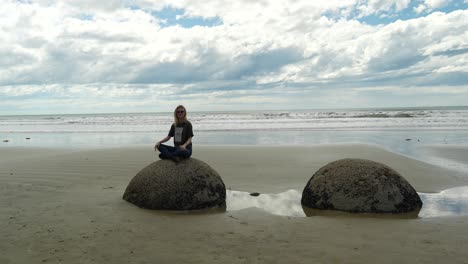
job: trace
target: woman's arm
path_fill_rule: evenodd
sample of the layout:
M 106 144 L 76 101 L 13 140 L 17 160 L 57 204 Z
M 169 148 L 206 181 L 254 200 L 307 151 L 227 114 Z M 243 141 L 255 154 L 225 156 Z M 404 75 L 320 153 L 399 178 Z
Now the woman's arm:
M 183 148 L 181 149 L 185 149 L 187 146 L 188 145 L 192 142 L 192 137 L 189 137 L 185 143 L 179 146 Z
M 158 148 L 159 149 L 160 144 L 166 142 L 171 138 L 170 136 L 166 136 L 165 138 L 155 144 L 155 152 Z

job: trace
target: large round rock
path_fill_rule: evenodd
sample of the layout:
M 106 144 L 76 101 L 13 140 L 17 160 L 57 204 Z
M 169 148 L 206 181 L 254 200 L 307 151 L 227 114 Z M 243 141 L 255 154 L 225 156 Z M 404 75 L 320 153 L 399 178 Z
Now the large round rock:
M 189 210 L 202 209 L 220 206 L 225 206 L 226 196 L 226 191 L 225 186 L 221 178 L 217 172 L 204 162 L 193 158 L 176 163 L 171 160 L 161 160 L 153 163 L 140 171 L 131 181 L 127 187 L 123 196 L 124 199 L 140 207 L 151 209 L 176 210 Z
M 369 213 L 400 213 L 418 210 L 422 207 L 422 202 L 419 196 L 413 187 L 399 174 L 394 170 L 383 164 L 368 160 L 358 159 L 344 159 L 332 162 L 319 169 L 311 178 L 308 182 L 303 191 L 301 202 L 303 206 L 319 209 L 338 210 L 350 212 Z

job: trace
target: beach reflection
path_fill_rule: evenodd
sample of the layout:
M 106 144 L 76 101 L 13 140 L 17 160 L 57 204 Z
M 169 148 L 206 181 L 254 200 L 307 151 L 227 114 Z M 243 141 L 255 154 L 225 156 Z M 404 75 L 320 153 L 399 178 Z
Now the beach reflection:
M 228 211 L 234 211 L 254 207 L 261 209 L 272 214 L 284 216 L 289 216 L 300 217 L 305 215 L 300 202 L 301 198 L 301 193 L 296 190 L 289 190 L 285 192 L 276 194 L 261 194 L 258 196 L 251 196 L 249 192 L 235 191 L 226 191 L 226 202 Z
M 300 201 L 302 193 L 297 190 L 288 190 L 284 192 L 276 194 L 261 194 L 258 196 L 252 196 L 249 192 L 235 191 L 227 190 L 226 196 L 227 211 L 235 211 L 250 208 L 256 208 L 275 215 L 295 217 L 316 216 L 342 216 L 346 215 L 363 216 L 387 217 L 410 218 L 425 218 L 434 217 L 457 216 L 468 215 L 468 186 L 464 186 L 445 190 L 439 193 L 419 193 L 423 203 L 422 209 L 418 212 L 391 215 L 385 214 L 352 214 L 343 212 L 318 210 L 303 208 Z
M 424 204 L 422 209 L 418 216 L 423 217 L 432 217 L 449 216 L 453 216 L 468 215 L 468 186 L 464 186 L 462 187 L 458 187 L 445 190 L 439 193 L 419 193 L 420 196 Z

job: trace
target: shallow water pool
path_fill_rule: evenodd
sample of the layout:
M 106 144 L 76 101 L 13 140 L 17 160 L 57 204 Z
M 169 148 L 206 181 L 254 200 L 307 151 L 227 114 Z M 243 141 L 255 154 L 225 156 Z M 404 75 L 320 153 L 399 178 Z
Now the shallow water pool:
M 322 215 L 327 215 L 344 216 L 349 215 L 375 217 L 419 218 L 439 217 L 450 216 L 459 216 L 468 215 L 468 186 L 462 186 L 445 190 L 439 193 L 418 193 L 423 202 L 423 206 L 419 212 L 415 212 L 400 214 L 354 214 L 337 211 L 332 211 L 303 208 L 300 201 L 302 193 L 297 190 L 292 189 L 281 193 L 273 194 L 261 194 L 257 196 L 253 196 L 248 192 L 227 190 L 226 196 L 227 211 L 235 211 L 250 208 L 257 208 L 272 214 L 277 215 L 295 217 L 300 217 Z

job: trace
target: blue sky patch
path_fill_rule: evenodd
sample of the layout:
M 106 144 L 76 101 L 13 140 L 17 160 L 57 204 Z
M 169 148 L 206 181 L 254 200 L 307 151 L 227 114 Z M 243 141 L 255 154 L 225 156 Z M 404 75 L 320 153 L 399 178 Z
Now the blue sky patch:
M 457 10 L 464 9 L 468 9 L 468 4 L 461 1 L 453 1 L 449 3 L 445 6 L 441 8 L 435 9 L 428 9 L 418 14 L 415 10 L 419 5 L 424 4 L 424 1 L 411 1 L 407 8 L 400 11 L 393 10 L 389 12 L 384 13 L 380 13 L 368 16 L 358 19 L 362 23 L 370 25 L 389 24 L 394 22 L 398 20 L 403 20 L 403 21 L 417 18 L 427 16 L 428 13 L 438 12 L 449 13 Z
M 94 17 L 93 15 L 87 14 L 80 14 L 78 17 L 78 19 L 88 21 L 92 21 Z
M 197 26 L 212 27 L 217 26 L 222 24 L 222 20 L 218 17 L 208 19 L 200 17 L 183 17 L 185 12 L 184 9 L 170 8 L 165 8 L 159 11 L 152 12 L 152 15 L 161 20 L 165 20 L 165 23 L 161 23 L 161 27 L 168 27 L 178 25 L 185 28 L 191 28 Z

